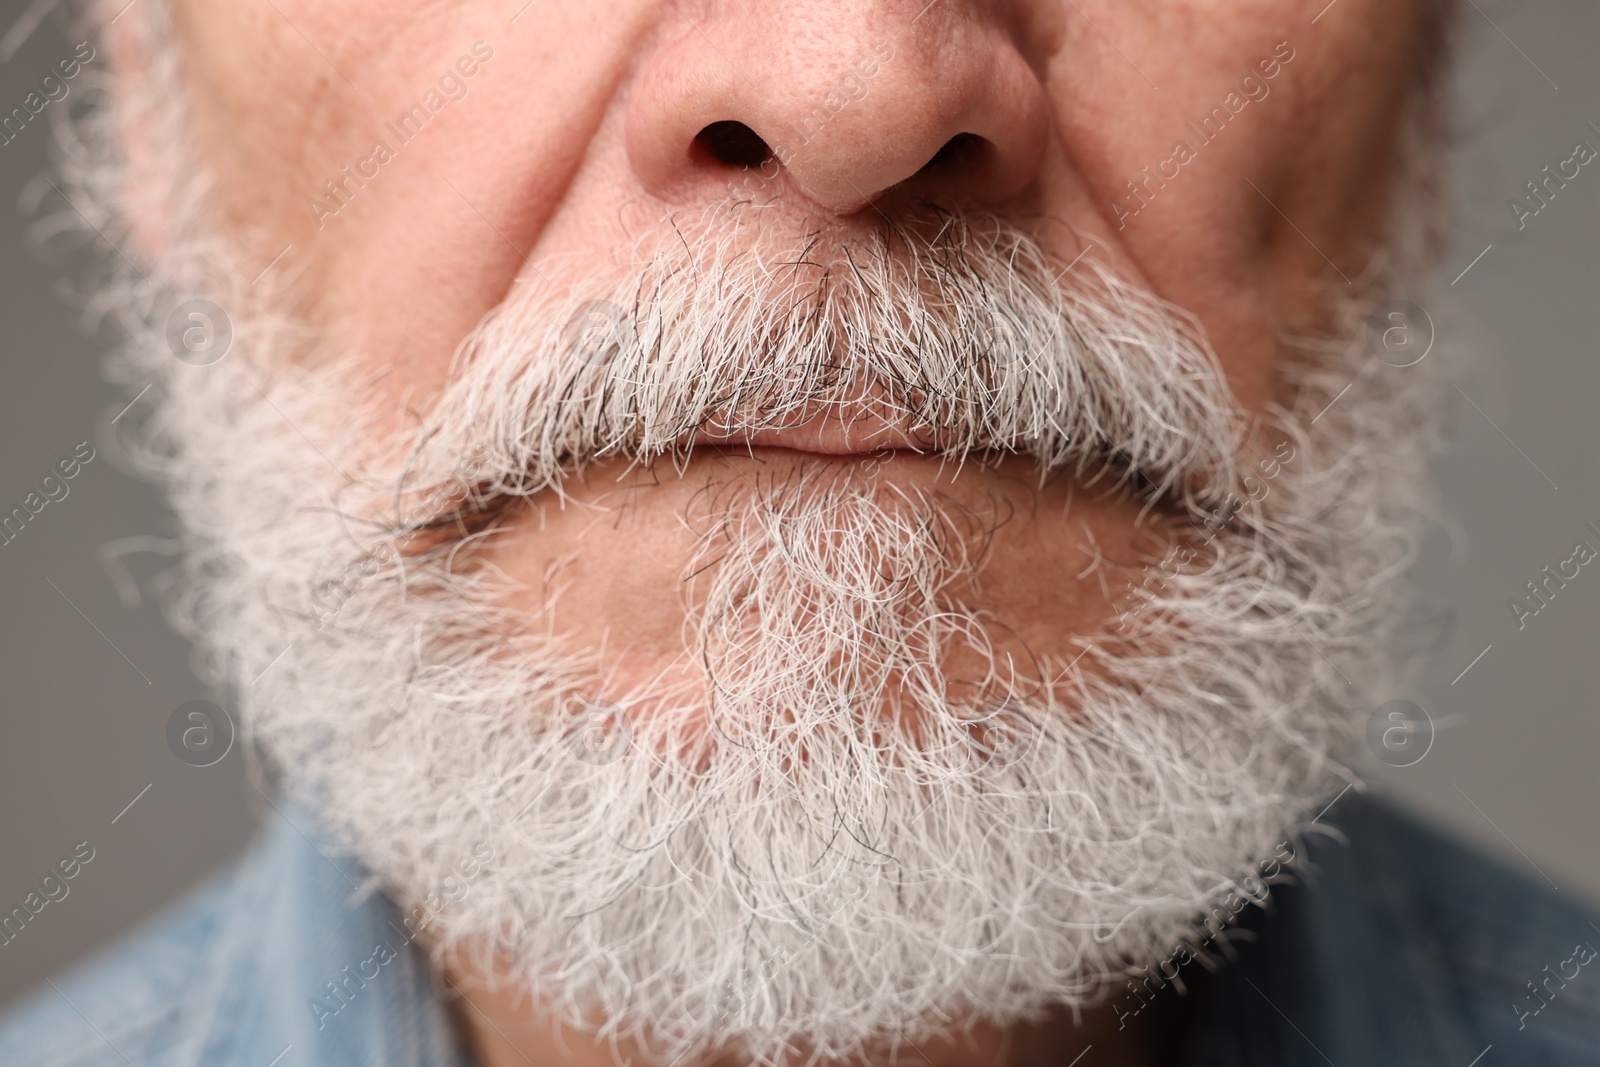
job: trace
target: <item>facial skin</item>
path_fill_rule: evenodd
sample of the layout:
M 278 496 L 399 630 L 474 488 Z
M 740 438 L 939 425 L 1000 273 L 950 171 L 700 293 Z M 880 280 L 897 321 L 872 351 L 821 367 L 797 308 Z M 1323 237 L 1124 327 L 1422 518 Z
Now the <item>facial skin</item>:
M 1377 249 L 1393 174 L 1399 101 L 1415 90 L 1421 3 L 1345 0 L 1321 14 L 1318 0 L 1081 0 L 725 3 L 640 0 L 467 0 L 450 4 L 362 0 L 179 0 L 174 9 L 198 151 L 213 173 L 212 226 L 232 239 L 237 262 L 260 265 L 330 345 L 371 369 L 371 392 L 397 426 L 444 387 L 457 344 L 525 278 L 613 269 L 641 242 L 658 242 L 731 194 L 757 202 L 773 231 L 863 241 L 922 201 L 992 212 L 1036 237 L 1063 264 L 1085 255 L 1197 316 L 1244 420 L 1264 419 L 1285 394 L 1282 337 L 1329 329 L 1329 294 L 1349 291 Z M 568 501 L 535 500 L 507 521 L 493 558 L 514 579 L 563 592 L 547 604 L 549 630 L 601 654 L 607 694 L 689 675 L 679 580 L 695 542 L 683 521 L 707 483 L 830 465 L 872 472 L 878 483 L 936 490 L 1016 516 L 997 530 L 967 593 L 1017 659 L 1069 658 L 1117 612 L 1115 589 L 1166 548 L 1139 500 L 1062 477 L 1041 488 L 1029 461 L 1016 456 L 959 470 L 903 448 L 888 456 L 856 426 L 828 419 L 753 442 L 698 450 L 684 474 L 600 463 L 567 487 Z M 502 993 L 477 995 L 461 1017 L 485 1063 L 603 1062 L 609 1053 L 568 1034 L 566 1048 L 519 1024 L 527 1006 Z M 697 134 L 717 122 L 742 122 L 778 154 L 764 166 L 738 168 Z M 466 94 L 447 103 L 403 146 L 388 127 L 450 72 Z M 970 1044 L 920 1050 L 937 1064 L 1004 1063 L 1004 1038 L 990 1028 Z M 1191 129 L 1249 76 L 1265 87 L 1207 144 Z M 1126 186 L 1173 156 L 1176 141 L 1196 148 L 1193 159 L 1149 185 L 1143 207 Z M 162 218 L 132 217 L 135 243 L 150 258 L 163 254 Z M 348 166 L 365 177 L 339 201 L 324 190 Z M 1090 1016 L 1066 1042 L 1086 1044 L 1104 1023 Z M 124 129 L 130 159 L 141 157 L 141 129 Z M 123 41 L 121 69 L 135 72 L 143 60 Z M 958 134 L 982 141 L 935 159 Z M 395 150 L 373 172 L 374 142 Z M 1088 563 L 1103 556 L 1109 568 L 1086 578 Z

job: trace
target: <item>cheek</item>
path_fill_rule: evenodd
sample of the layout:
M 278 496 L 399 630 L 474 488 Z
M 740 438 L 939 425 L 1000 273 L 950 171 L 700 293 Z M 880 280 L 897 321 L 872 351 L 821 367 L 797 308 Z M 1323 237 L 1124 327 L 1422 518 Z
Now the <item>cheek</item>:
M 1194 147 L 1196 157 L 1120 230 L 1111 225 L 1110 256 L 1163 297 L 1198 315 L 1219 354 L 1232 389 L 1243 406 L 1256 413 L 1283 396 L 1275 331 L 1287 323 L 1307 331 L 1324 328 L 1320 279 L 1354 276 L 1378 235 L 1359 198 L 1385 189 L 1387 174 L 1362 144 L 1383 133 L 1415 65 L 1404 59 L 1414 39 L 1415 4 L 1391 10 L 1371 0 L 1342 1 L 1312 28 L 1304 10 L 1277 0 L 1161 0 L 1148 6 L 1093 0 L 1065 19 L 1059 49 L 1045 67 L 1065 164 L 1042 188 L 1056 215 L 1083 199 L 1096 220 L 1116 217 L 1114 205 L 1128 196 L 1127 183 L 1172 154 L 1175 139 Z M 1192 126 L 1247 82 L 1253 101 L 1214 135 L 1196 134 Z M 1094 26 L 1112 40 L 1140 42 L 1132 64 L 1099 41 Z M 1395 31 L 1376 47 L 1366 42 L 1371 27 L 1396 18 Z M 1279 71 L 1270 84 L 1251 74 L 1265 60 Z M 1138 71 L 1160 82 L 1159 94 Z M 1175 114 L 1169 100 L 1185 102 Z M 1293 218 L 1303 237 L 1283 219 Z

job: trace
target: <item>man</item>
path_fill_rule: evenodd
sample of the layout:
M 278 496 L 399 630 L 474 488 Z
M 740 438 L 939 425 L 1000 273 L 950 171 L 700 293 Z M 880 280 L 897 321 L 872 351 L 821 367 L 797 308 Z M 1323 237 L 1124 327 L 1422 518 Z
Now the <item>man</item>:
M 1458 850 L 1365 797 L 1353 764 L 1364 724 L 1391 689 L 1406 562 L 1436 425 L 1438 356 L 1411 298 L 1440 231 L 1434 176 L 1449 5 L 1439 0 L 831 2 L 139 0 L 100 11 L 112 93 L 66 158 L 68 203 L 116 244 L 105 302 L 130 328 L 115 371 L 148 402 L 122 444 L 164 478 L 188 530 L 188 584 L 176 607 L 283 787 L 260 845 L 237 869 L 128 946 L 20 1010 L 0 1040 L 5 1063 L 484 1064 L 1596 1063 L 1594 917 Z

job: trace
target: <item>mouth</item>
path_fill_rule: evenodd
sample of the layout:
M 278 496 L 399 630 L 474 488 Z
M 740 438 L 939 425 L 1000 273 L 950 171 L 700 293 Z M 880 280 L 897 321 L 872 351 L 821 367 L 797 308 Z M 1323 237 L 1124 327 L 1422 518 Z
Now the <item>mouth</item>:
M 700 452 L 719 457 L 787 456 L 834 462 L 871 462 L 894 458 L 925 459 L 944 463 L 948 454 L 933 435 L 911 433 L 876 415 L 857 413 L 848 418 L 832 413 L 819 413 L 787 426 L 734 430 L 703 427 L 682 438 L 681 451 L 686 455 Z M 1108 490 L 1123 490 L 1146 503 L 1166 503 L 1178 495 L 1174 487 L 1164 487 L 1128 462 L 1126 455 L 1109 449 L 1082 469 L 1057 471 L 1055 476 L 1074 476 L 1089 486 L 1100 485 Z M 971 456 L 981 466 L 1017 453 L 1015 449 L 978 448 Z
M 652 466 L 666 458 L 681 476 L 697 456 L 714 460 L 749 460 L 782 464 L 807 463 L 887 475 L 891 469 L 912 478 L 947 477 L 973 466 L 1004 473 L 1006 478 L 1035 480 L 1038 489 L 1065 478 L 1090 491 L 1133 498 L 1148 507 L 1183 515 L 1192 509 L 1181 483 L 1142 472 L 1125 452 L 1106 445 L 1048 465 L 1024 442 L 974 444 L 950 438 L 937 427 L 893 407 L 860 400 L 848 403 L 836 399 L 786 411 L 757 414 L 737 410 L 707 417 L 698 426 L 684 427 L 669 446 L 657 446 L 644 455 L 620 449 L 602 458 Z M 450 539 L 485 532 L 502 520 L 515 500 L 530 498 L 551 487 L 549 475 L 530 466 L 524 478 L 481 482 L 461 491 L 422 521 L 406 525 L 403 532 L 425 548 L 437 547 Z M 562 466 L 574 473 L 587 466 L 574 458 Z M 1018 464 L 1031 464 L 1032 474 L 1025 473 Z

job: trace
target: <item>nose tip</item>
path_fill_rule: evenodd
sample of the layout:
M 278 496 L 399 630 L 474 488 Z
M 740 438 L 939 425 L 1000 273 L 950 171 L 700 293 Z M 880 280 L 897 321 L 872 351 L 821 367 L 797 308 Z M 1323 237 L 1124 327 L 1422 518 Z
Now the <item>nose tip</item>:
M 648 59 L 629 101 L 627 138 L 630 162 L 645 186 L 662 197 L 686 196 L 732 178 L 767 189 L 779 179 L 830 214 L 851 215 L 899 187 L 921 196 L 993 202 L 1015 195 L 1032 180 L 1042 157 L 1047 121 L 1044 89 L 1004 31 L 973 20 L 929 33 L 881 25 L 875 38 L 850 25 L 826 32 L 811 24 L 801 46 L 776 17 L 746 15 L 744 23 L 713 24 L 679 38 Z

